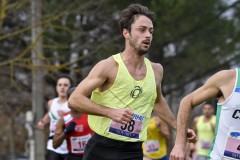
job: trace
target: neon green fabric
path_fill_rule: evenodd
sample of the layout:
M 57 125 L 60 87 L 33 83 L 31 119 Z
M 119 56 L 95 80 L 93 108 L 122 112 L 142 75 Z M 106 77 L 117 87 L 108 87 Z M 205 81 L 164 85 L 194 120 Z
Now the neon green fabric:
M 121 54 L 117 54 L 113 56 L 114 60 L 118 63 L 118 70 L 116 78 L 114 84 L 108 89 L 102 92 L 97 89 L 92 93 L 91 98 L 94 102 L 98 104 L 106 107 L 118 109 L 127 107 L 131 109 L 134 113 L 132 121 L 126 125 L 121 124 L 113 121 L 109 118 L 100 116 L 89 115 L 88 119 L 91 129 L 98 134 L 109 138 L 118 140 L 131 142 L 144 141 L 147 139 L 147 126 L 150 118 L 154 103 L 156 99 L 156 85 L 154 72 L 152 68 L 151 62 L 146 58 L 144 60 L 147 69 L 145 78 L 141 80 L 135 80 L 130 74 L 124 63 L 121 58 Z

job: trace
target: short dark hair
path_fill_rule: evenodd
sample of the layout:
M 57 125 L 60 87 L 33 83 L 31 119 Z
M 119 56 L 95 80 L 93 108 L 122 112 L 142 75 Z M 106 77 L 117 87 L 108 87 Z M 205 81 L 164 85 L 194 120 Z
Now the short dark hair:
M 76 88 L 77 87 L 72 87 L 68 89 L 67 92 L 67 98 L 69 98 L 73 92 Z
M 62 78 L 64 78 L 69 79 L 70 83 L 70 87 L 73 86 L 73 81 L 71 77 L 66 74 L 61 74 L 57 77 L 57 81 Z
M 208 101 L 207 101 L 203 103 L 202 106 L 203 108 L 205 105 L 209 105 L 213 108 L 214 108 L 213 103 L 214 102 Z
M 142 6 L 141 4 L 131 4 L 125 9 L 121 12 L 120 17 L 119 24 L 121 33 L 124 30 L 122 29 L 127 29 L 130 33 L 131 29 L 131 27 L 132 23 L 136 20 L 134 19 L 140 15 L 143 15 L 147 17 L 153 22 L 155 21 L 156 17 L 156 16 L 153 11 L 152 13 L 146 6 Z

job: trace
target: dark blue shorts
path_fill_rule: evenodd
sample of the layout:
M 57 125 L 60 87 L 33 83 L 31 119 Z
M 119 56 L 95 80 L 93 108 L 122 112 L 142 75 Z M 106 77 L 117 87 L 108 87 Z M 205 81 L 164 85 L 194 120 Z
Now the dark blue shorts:
M 95 133 L 88 142 L 84 153 L 83 160 L 142 160 L 143 158 L 142 146 L 142 142 L 125 142 L 117 140 L 107 138 L 99 135 Z

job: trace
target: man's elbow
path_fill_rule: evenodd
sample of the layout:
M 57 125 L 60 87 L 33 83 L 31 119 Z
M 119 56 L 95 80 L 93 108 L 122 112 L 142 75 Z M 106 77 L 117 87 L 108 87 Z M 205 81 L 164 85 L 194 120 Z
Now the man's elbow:
M 70 108 L 72 110 L 79 112 L 83 112 L 83 108 L 80 106 L 82 105 L 78 103 L 80 102 L 77 102 L 74 100 L 75 99 L 70 97 L 68 101 L 68 108 Z
M 72 110 L 74 110 L 74 109 L 69 101 L 68 102 L 68 108 Z
M 59 148 L 55 145 L 53 145 L 53 148 L 55 149 Z
M 71 109 L 75 110 L 77 108 L 74 106 L 74 102 L 73 98 L 70 97 L 68 101 L 68 107 Z
M 180 103 L 180 107 L 188 108 L 190 108 L 188 109 L 193 108 L 192 101 L 192 96 L 190 95 L 185 96 L 183 99 L 182 99 Z

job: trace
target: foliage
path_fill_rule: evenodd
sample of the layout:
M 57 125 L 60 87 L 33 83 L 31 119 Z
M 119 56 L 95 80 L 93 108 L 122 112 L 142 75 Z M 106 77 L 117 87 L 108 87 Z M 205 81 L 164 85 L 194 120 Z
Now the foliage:
M 179 1 L 175 0 L 136 0 L 132 1 L 126 0 L 117 1 L 113 0 L 91 0 L 87 1 L 81 0 L 50 0 L 43 1 L 42 14 L 42 21 L 43 33 L 40 35 L 43 39 L 43 51 L 41 59 L 44 61 L 44 66 L 46 85 L 45 95 L 46 100 L 54 96 L 52 85 L 56 75 L 62 72 L 73 73 L 77 84 L 88 73 L 88 69 L 100 60 L 123 50 L 124 44 L 118 25 L 119 12 L 131 3 L 140 3 L 147 6 L 156 13 L 157 17 L 154 30 L 154 37 L 150 51 L 148 56 L 151 60 L 162 64 L 164 68 L 164 83 L 163 88 L 165 95 L 171 96 L 177 92 L 181 98 L 182 94 L 196 87 L 210 75 L 217 71 L 234 67 L 239 65 L 240 47 L 240 31 L 239 27 L 240 17 L 240 0 L 236 0 L 231 3 L 226 3 L 229 1 L 217 0 L 200 1 L 194 0 L 190 1 L 184 0 Z M 0 6 L 0 99 L 0 107 L 3 114 L 8 113 L 13 117 L 20 117 L 20 110 L 24 113 L 31 108 L 31 102 L 22 99 L 28 99 L 31 95 L 31 72 L 33 68 L 31 57 L 31 49 L 35 44 L 31 42 L 31 1 L 27 0 L 16 1 L 12 0 L 2 0 Z M 73 58 L 74 52 L 77 56 Z M 194 87 L 190 88 L 193 83 Z

